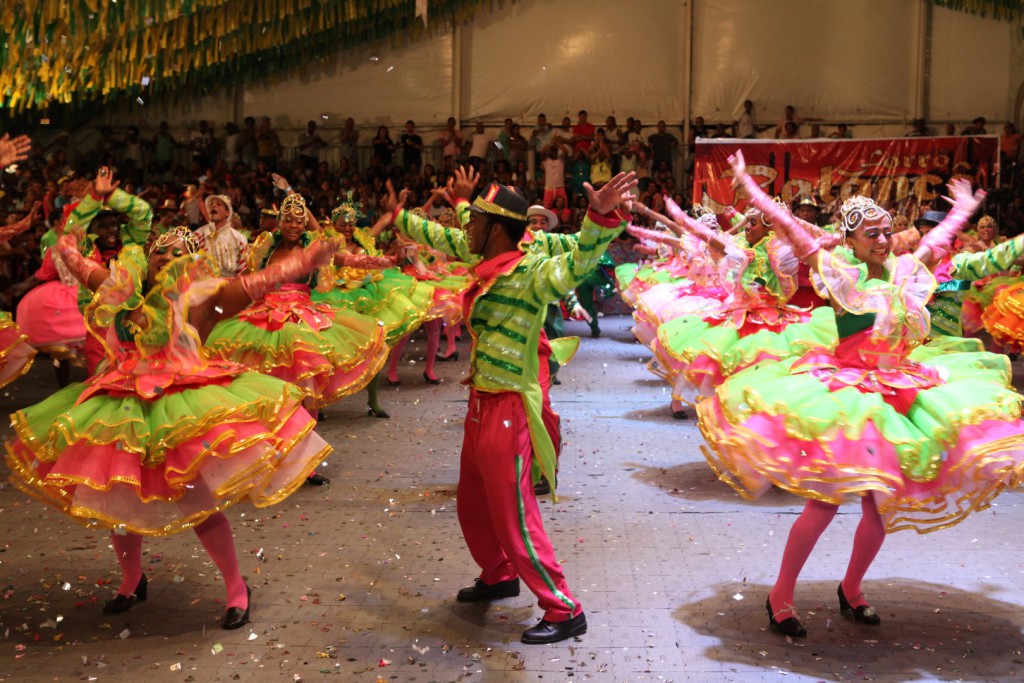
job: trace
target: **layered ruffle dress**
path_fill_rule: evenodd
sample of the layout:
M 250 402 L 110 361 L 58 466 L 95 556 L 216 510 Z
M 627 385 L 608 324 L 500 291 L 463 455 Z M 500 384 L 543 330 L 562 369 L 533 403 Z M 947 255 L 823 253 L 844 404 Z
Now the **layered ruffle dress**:
M 434 286 L 404 274 L 397 267 L 385 269 L 366 269 L 348 266 L 340 266 L 334 269 L 334 287 L 327 291 L 314 290 L 311 294 L 313 301 L 327 303 L 337 308 L 354 311 L 378 321 L 382 324 L 389 347 L 405 336 L 416 330 L 428 316 L 434 303 Z M 357 229 L 357 239 L 362 247 L 362 252 L 370 256 L 379 255 L 370 238 L 361 238 Z
M 671 273 L 678 279 L 653 285 L 638 295 L 633 316 L 636 323 L 632 331 L 640 342 L 653 350 L 657 341 L 658 329 L 667 322 L 686 315 L 693 315 L 719 307 L 729 295 L 721 283 L 721 270 L 708 245 L 687 233 L 681 238 L 687 258 L 685 265 L 678 260 Z
M 84 306 L 90 299 L 88 292 L 82 288 L 69 272 L 55 249 L 46 249 L 42 264 L 33 276 L 43 282 L 26 293 L 17 306 L 16 319 L 29 344 L 56 359 L 69 359 L 77 364 L 84 365 L 83 349 L 85 344 L 87 332 L 80 306 Z M 97 259 L 96 250 L 86 242 L 83 246 L 91 249 L 89 258 Z
M 818 308 L 811 311 L 786 305 L 797 289 L 797 260 L 790 246 L 770 234 L 752 248 L 742 236 L 729 246 L 719 266 L 723 270 L 719 280 L 727 295 L 714 306 L 670 320 L 660 326 L 653 347 L 658 364 L 667 374 L 673 385 L 673 398 L 693 405 L 699 396 L 709 396 L 717 385 L 730 375 L 763 360 L 777 360 L 800 355 L 813 348 L 829 348 L 835 344 L 836 332 L 833 312 L 827 308 Z
M 733 375 L 697 407 L 700 426 L 710 449 L 704 452 L 719 477 L 750 498 L 774 486 L 808 498 L 839 505 L 848 494 L 873 494 L 888 531 L 912 528 L 922 533 L 954 525 L 973 511 L 987 507 L 1003 488 L 1016 485 L 1024 470 L 1024 424 L 1019 417 L 1021 396 L 1010 387 L 1010 365 L 1005 357 L 983 351 L 979 341 L 947 337 L 922 345 L 929 333 L 930 317 L 926 306 L 936 289 L 935 277 L 912 254 L 888 258 L 885 279 L 868 279 L 866 266 L 845 249 L 823 252 L 813 286 L 839 310 L 837 323 L 841 341 L 834 352 L 818 348 L 801 357 L 759 365 Z
M 26 336 L 12 319 L 10 313 L 0 311 L 0 388 L 24 375 L 31 367 L 36 351 L 28 342 Z
M 233 318 L 217 323 L 205 343 L 212 354 L 297 385 L 321 408 L 365 388 L 386 361 L 388 353 L 383 327 L 374 319 L 350 310 L 311 300 L 311 284 L 318 280 L 315 272 L 306 283 L 288 283 L 269 293 Z M 281 241 L 280 233 L 262 233 L 251 251 L 250 270 L 255 271 L 265 268 Z M 305 248 L 312 240 L 312 235 L 304 233 L 301 243 Z
M 162 269 L 153 288 L 143 295 L 148 265 L 140 247 L 126 247 L 86 311 L 93 333 L 105 332 L 107 360 L 87 382 L 68 385 L 42 402 L 11 415 L 14 435 L 5 445 L 12 483 L 28 494 L 50 504 L 81 523 L 148 535 L 167 535 L 201 523 L 210 515 L 245 499 L 262 508 L 280 502 L 300 486 L 332 449 L 313 431 L 315 420 L 302 407 L 303 392 L 290 383 L 247 369 L 236 363 L 207 357 L 195 328 L 188 321 L 189 308 L 212 297 L 224 283 L 209 258 L 184 255 Z M 142 323 L 130 319 L 134 310 L 143 313 Z

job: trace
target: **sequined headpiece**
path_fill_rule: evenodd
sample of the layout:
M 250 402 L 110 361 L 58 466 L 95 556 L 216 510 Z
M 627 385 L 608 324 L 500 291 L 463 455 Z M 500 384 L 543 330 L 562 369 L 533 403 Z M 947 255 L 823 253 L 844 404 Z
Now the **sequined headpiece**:
M 198 253 L 200 247 L 198 238 L 195 235 L 189 228 L 182 226 L 177 226 L 170 229 L 158 237 L 151 245 L 147 256 L 151 255 L 155 249 L 169 246 L 178 241 L 182 242 L 189 254 L 194 255 Z
M 343 219 L 346 224 L 355 224 L 359 218 L 364 217 L 364 215 L 361 211 L 361 206 L 358 202 L 354 201 L 352 192 L 349 192 L 344 202 L 332 210 L 331 215 L 331 222 L 336 223 L 339 219 Z
M 292 193 L 283 200 L 278 213 L 280 218 L 287 216 L 304 220 L 306 215 L 306 205 L 304 197 L 297 193 Z
M 873 223 L 887 219 L 891 225 L 891 218 L 888 213 L 869 198 L 861 195 L 849 197 L 843 204 L 840 211 L 842 229 L 846 232 L 852 232 L 866 223 Z
M 716 230 L 720 229 L 716 214 L 704 206 L 699 204 L 694 204 L 691 209 L 691 214 L 698 222 L 711 229 Z

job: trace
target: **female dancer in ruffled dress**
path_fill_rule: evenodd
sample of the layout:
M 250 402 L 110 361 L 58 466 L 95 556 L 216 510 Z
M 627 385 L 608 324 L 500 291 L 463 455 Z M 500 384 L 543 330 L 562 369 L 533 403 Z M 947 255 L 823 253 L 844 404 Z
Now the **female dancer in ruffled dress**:
M 775 360 L 802 355 L 807 350 L 832 344 L 835 337 L 834 318 L 831 311 L 798 309 L 787 304 L 797 290 L 798 262 L 789 246 L 770 233 L 765 222 L 758 220 L 747 221 L 745 235 L 734 238 L 725 233 L 717 232 L 685 215 L 672 201 L 665 202 L 675 222 L 720 254 L 718 281 L 726 292 L 718 305 L 670 320 L 659 327 L 654 350 L 659 364 L 673 378 L 673 400 L 694 405 L 698 396 L 707 396 L 729 375 L 763 360 Z M 658 214 L 658 220 L 672 222 Z
M 446 255 L 426 245 L 420 245 L 396 235 L 396 244 L 405 263 L 401 271 L 406 275 L 431 286 L 433 291 L 433 299 L 429 310 L 423 319 L 423 328 L 427 338 L 424 379 L 428 384 L 440 384 L 434 370 L 436 359 L 457 359 L 457 353 L 454 349 L 454 332 L 462 322 L 462 293 L 469 288 L 471 282 L 464 264 L 450 264 Z M 410 335 L 406 335 L 394 344 L 386 375 L 391 386 L 400 384 L 397 369 Z M 438 356 L 442 324 L 449 330 L 449 347 L 446 356 Z M 421 207 L 413 211 L 427 220 L 427 213 Z M 455 228 L 454 224 L 439 223 L 446 227 Z M 447 222 L 455 223 L 453 213 Z
M 104 605 L 104 613 L 121 613 L 147 597 L 147 578 L 142 572 L 142 538 L 193 529 L 223 576 L 227 593 L 223 628 L 236 629 L 249 621 L 251 594 L 239 571 L 231 529 L 223 510 L 244 499 L 261 508 L 285 500 L 331 450 L 313 431 L 316 422 L 302 407 L 303 391 L 288 382 L 247 370 L 237 363 L 207 358 L 202 342 L 217 321 L 234 315 L 281 283 L 290 282 L 332 259 L 334 244 L 321 242 L 258 273 L 224 281 L 212 260 L 197 252 L 197 241 L 187 228 L 177 228 L 158 239 L 146 255 L 139 246 L 126 247 L 109 271 L 77 251 L 81 234 L 64 234 L 56 247 L 71 273 L 96 292 L 85 317 L 95 334 L 103 331 L 108 360 L 88 381 L 67 386 L 43 401 L 12 415 L 14 435 L 6 444 L 11 480 L 19 488 L 91 527 L 108 527 L 123 577 L 116 596 Z
M 396 268 L 341 265 L 335 269 L 333 288 L 328 291 L 314 290 L 311 294 L 313 301 L 322 301 L 337 307 L 354 311 L 379 321 L 383 327 L 388 346 L 392 347 L 401 339 L 419 327 L 427 315 L 433 301 L 433 287 L 403 274 Z M 382 255 L 376 245 L 376 235 L 388 225 L 389 216 L 383 216 L 372 229 L 358 229 L 355 224 L 360 215 L 358 208 L 350 199 L 332 211 L 333 228 L 344 240 L 343 250 L 350 255 L 378 257 Z M 377 380 L 372 380 L 368 385 L 368 399 L 369 415 L 381 418 L 391 417 L 379 404 Z
M 797 359 L 759 365 L 730 377 L 698 409 L 701 429 L 711 449 L 704 453 L 719 476 L 745 496 L 756 496 L 773 485 L 809 499 L 789 535 L 779 575 L 766 603 L 771 625 L 788 636 L 806 636 L 794 606 L 795 582 L 806 560 L 847 494 L 860 496 L 863 515 L 857 530 L 847 571 L 837 590 L 841 610 L 858 622 L 877 625 L 881 619 L 862 594 L 861 581 L 889 532 L 905 529 L 927 532 L 954 525 L 976 510 L 985 508 L 1002 489 L 1015 484 L 1024 472 L 1024 423 L 1020 418 L 1020 396 L 1010 386 L 1010 367 L 1004 357 L 982 351 L 979 341 L 948 337 L 922 346 L 931 328 L 926 305 L 937 287 L 928 266 L 945 256 L 954 235 L 979 204 L 983 193 L 972 195 L 966 180 L 950 184 L 954 207 L 941 224 L 926 234 L 916 252 L 896 257 L 890 253 L 891 217 L 867 198 L 855 197 L 843 205 L 842 220 L 846 246 L 827 249 L 784 210 L 779 210 L 747 174 L 741 154 L 732 159 L 735 179 L 792 245 L 796 255 L 811 266 L 815 287 L 836 308 L 840 343 L 833 353 L 822 348 Z
M 0 312 L 0 388 L 25 374 L 29 370 L 36 353 L 35 349 L 27 343 L 27 337 L 13 320 L 9 312 Z M 7 133 L 0 138 L 0 169 L 5 169 L 12 164 L 26 159 L 31 146 L 31 140 L 26 135 L 11 139 Z M 6 243 L 12 238 L 30 228 L 35 219 L 40 205 L 36 203 L 25 218 L 11 225 L 0 228 L 0 243 Z
M 310 298 L 311 287 L 329 288 L 333 286 L 333 271 L 329 265 L 318 272 L 302 276 L 298 282 L 284 283 L 234 317 L 217 324 L 205 344 L 216 355 L 297 385 L 307 393 L 305 406 L 311 413 L 364 388 L 375 376 L 386 360 L 388 351 L 382 326 L 374 319 L 349 310 L 336 308 L 326 303 L 313 303 Z M 280 207 L 278 231 L 262 233 L 251 250 L 248 272 L 257 272 L 300 252 L 315 240 L 315 234 L 305 230 L 312 220 L 301 194 L 290 194 Z M 382 267 L 392 265 L 388 259 L 353 256 L 342 253 L 337 256 L 338 263 Z

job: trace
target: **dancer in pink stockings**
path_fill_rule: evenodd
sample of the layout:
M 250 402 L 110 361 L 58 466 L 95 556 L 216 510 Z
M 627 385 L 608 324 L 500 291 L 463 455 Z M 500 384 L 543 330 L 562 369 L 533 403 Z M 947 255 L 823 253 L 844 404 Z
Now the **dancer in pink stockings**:
M 850 198 L 842 208 L 843 245 L 829 248 L 784 209 L 777 207 L 748 175 L 739 152 L 732 169 L 753 203 L 769 217 L 778 236 L 790 243 L 797 258 L 809 265 L 815 290 L 830 301 L 836 313 L 839 345 L 811 350 L 801 357 L 757 365 L 730 376 L 698 408 L 700 427 L 711 449 L 704 452 L 719 477 L 750 498 L 774 486 L 810 499 L 790 532 L 778 578 L 765 603 L 772 627 L 793 638 L 807 635 L 793 605 L 796 580 L 815 545 L 847 495 L 859 496 L 863 516 L 854 537 L 850 561 L 837 591 L 841 611 L 860 624 L 877 625 L 881 619 L 863 595 L 861 583 L 888 533 L 910 528 L 922 533 L 952 526 L 977 510 L 985 509 L 1003 488 L 1015 485 L 1024 473 L 1024 424 L 1021 420 L 1020 396 L 1010 385 L 1009 363 L 1003 357 L 984 352 L 978 340 L 944 337 L 925 344 L 931 326 L 927 304 L 938 286 L 928 267 L 946 255 L 953 237 L 980 203 L 983 193 L 973 195 L 966 180 L 950 184 L 954 206 L 942 223 L 927 234 L 915 252 L 896 257 L 891 254 L 892 219 L 887 212 L 865 197 Z
M 147 598 L 147 578 L 142 571 L 142 537 L 165 535 L 192 528 L 224 577 L 227 595 L 223 628 L 235 630 L 250 620 L 250 590 L 240 574 L 225 508 L 245 499 L 262 508 L 284 500 L 328 454 L 331 448 L 311 430 L 316 422 L 302 407 L 303 393 L 298 387 L 232 362 L 208 358 L 201 344 L 215 323 L 236 314 L 280 284 L 290 282 L 331 261 L 335 245 L 321 241 L 254 274 L 225 280 L 213 260 L 198 252 L 197 240 L 187 228 L 177 228 L 157 239 L 146 255 L 138 246 L 126 247 L 109 271 L 77 251 L 82 234 L 63 234 L 56 247 L 72 275 L 96 293 L 85 314 L 92 333 L 102 336 L 109 362 L 86 382 L 69 385 L 38 404 L 12 415 L 14 435 L 6 445 L 11 480 L 17 487 L 88 526 L 109 528 L 123 576 L 116 595 L 103 608 L 105 613 L 121 613 Z

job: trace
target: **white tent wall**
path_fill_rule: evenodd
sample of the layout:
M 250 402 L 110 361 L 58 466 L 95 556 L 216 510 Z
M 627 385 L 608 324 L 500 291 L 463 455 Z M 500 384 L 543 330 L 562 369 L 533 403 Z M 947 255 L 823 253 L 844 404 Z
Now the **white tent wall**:
M 929 77 L 930 119 L 947 121 L 969 121 L 980 115 L 994 123 L 987 128 L 990 133 L 1002 133 L 1002 122 L 1014 120 L 1014 101 L 1020 80 L 1011 81 L 1011 65 L 1013 53 L 1013 38 L 1015 31 L 1019 36 L 1019 29 L 1014 23 L 1000 22 L 942 8 L 933 8 L 931 39 L 931 67 Z
M 817 0 L 777 0 L 773 2 L 752 2 L 748 0 L 698 0 L 694 18 L 693 113 L 711 121 L 731 121 L 740 115 L 745 98 L 755 101 L 758 123 L 773 124 L 782 117 L 785 105 L 793 105 L 798 116 L 822 119 L 829 122 L 868 123 L 908 121 L 914 117 L 913 65 L 918 18 L 916 2 L 904 0 L 838 0 L 830 3 Z
M 522 0 L 494 4 L 494 11 L 480 10 L 470 24 L 445 29 L 411 45 L 396 46 L 386 43 L 341 54 L 269 80 L 208 97 L 178 102 L 124 102 L 96 121 L 120 128 L 133 122 L 150 131 L 163 119 L 182 132 L 202 117 L 214 122 L 219 135 L 226 120 L 239 122 L 246 116 L 270 116 L 285 145 L 291 145 L 307 120 L 317 120 L 331 140 L 345 117 L 352 116 L 363 130 L 360 144 L 368 144 L 377 124 L 400 128 L 406 119 L 415 119 L 427 144 L 434 144 L 447 116 L 454 115 L 467 127 L 477 119 L 496 126 L 507 116 L 529 128 L 540 111 L 556 122 L 585 108 L 598 124 L 608 115 L 638 117 L 649 127 L 662 118 L 679 137 L 685 135 L 682 122 L 700 114 L 710 123 L 734 121 L 744 99 L 754 100 L 759 124 L 774 124 L 788 103 L 802 116 L 821 120 L 826 135 L 837 122 L 851 123 L 855 137 L 903 135 L 913 118 L 923 114 L 936 129 L 948 120 L 959 126 L 979 115 L 989 118 L 991 132 L 1018 116 L 1018 90 L 1024 76 L 1024 42 L 1020 25 L 934 7 L 926 0 L 640 0 L 630 3 L 595 0 Z
M 575 122 L 579 109 L 586 109 L 599 126 L 607 115 L 615 115 L 623 124 L 630 115 L 652 124 L 661 118 L 678 125 L 684 115 L 686 98 L 684 65 L 688 4 L 677 0 L 647 0 L 629 3 L 576 0 L 543 1 L 521 0 L 496 13 L 480 15 L 478 21 L 463 31 L 464 43 L 462 114 L 466 118 L 499 122 L 509 115 L 520 122 L 532 124 L 541 111 L 556 124 L 566 115 Z

